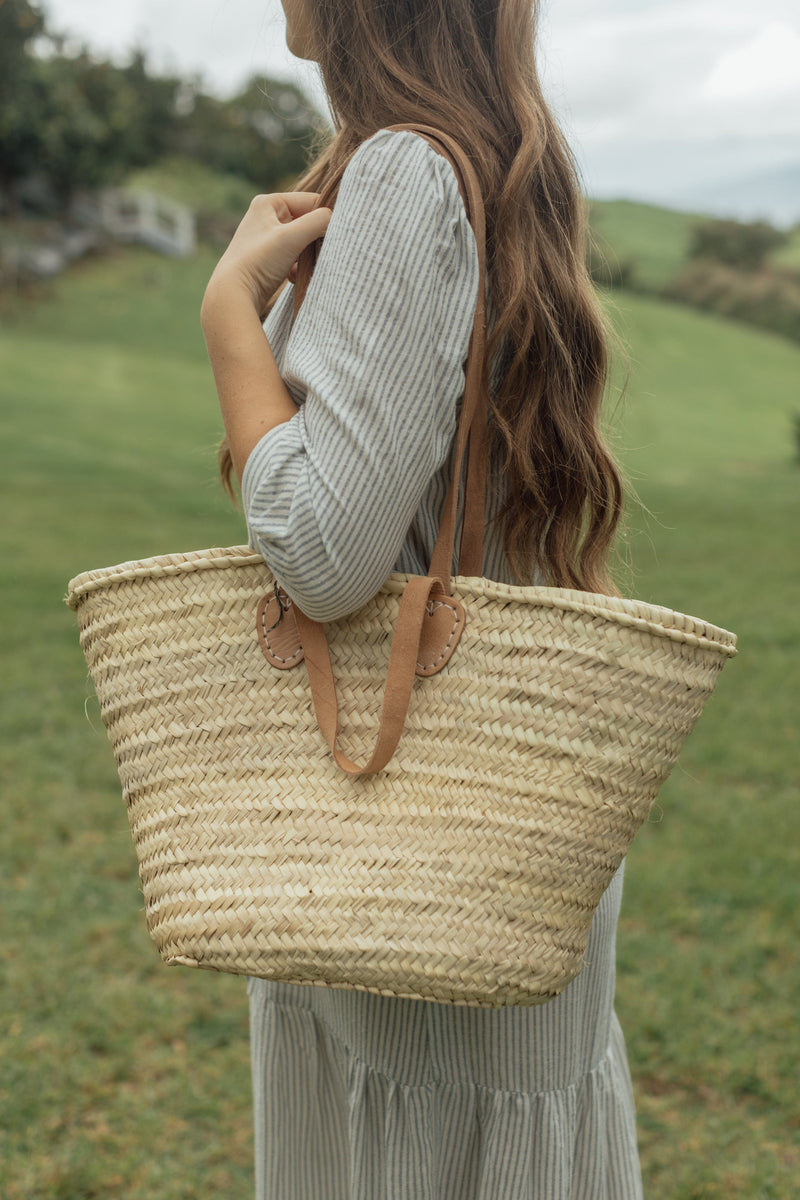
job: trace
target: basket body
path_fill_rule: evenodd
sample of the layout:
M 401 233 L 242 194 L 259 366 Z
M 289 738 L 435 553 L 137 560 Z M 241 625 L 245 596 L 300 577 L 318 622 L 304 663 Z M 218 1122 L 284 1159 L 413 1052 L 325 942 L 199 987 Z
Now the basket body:
M 467 622 L 456 654 L 438 676 L 416 679 L 403 735 L 390 764 L 378 774 L 353 779 L 338 768 L 317 726 L 304 666 L 281 672 L 267 665 L 256 638 L 256 608 L 275 582 L 260 556 L 236 547 L 150 559 L 80 576 L 71 582 L 68 603 L 77 610 L 83 648 L 118 766 L 138 858 L 149 931 L 164 961 L 260 977 L 483 1007 L 538 1004 L 557 996 L 580 971 L 593 913 L 697 719 L 726 659 L 735 653 L 735 635 L 657 606 L 552 588 L 524 588 L 456 575 L 451 590 L 464 607 Z M 326 627 L 341 703 L 341 740 L 349 753 L 363 754 L 374 740 L 397 610 L 407 575 L 393 575 L 359 612 Z

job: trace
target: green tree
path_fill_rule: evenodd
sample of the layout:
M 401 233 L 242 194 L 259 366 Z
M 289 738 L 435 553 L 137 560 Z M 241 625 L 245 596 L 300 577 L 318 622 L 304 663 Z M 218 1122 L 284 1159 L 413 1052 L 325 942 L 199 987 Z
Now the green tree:
M 131 125 L 128 149 L 130 165 L 137 166 L 150 164 L 170 152 L 175 135 L 175 129 L 180 120 L 180 106 L 187 93 L 187 86 L 179 77 L 154 75 L 149 72 L 145 52 L 138 48 L 133 54 L 130 61 L 120 72 L 123 82 L 133 97 L 136 108 L 136 119 Z
M 306 169 L 310 144 L 325 124 L 319 113 L 295 84 L 281 80 L 253 78 L 229 104 L 229 111 L 241 133 L 243 149 L 247 156 L 247 176 L 268 190 L 276 189 L 282 181 L 296 177 Z
M 45 23 L 43 14 L 39 8 L 25 0 L 0 0 L 0 100 L 5 101 L 27 68 L 27 54 L 29 43 L 44 32 Z
M 37 74 L 36 115 L 41 148 L 40 166 L 62 205 L 66 205 L 77 189 L 96 187 L 121 177 L 136 154 L 138 113 L 136 92 L 127 82 L 121 70 L 106 62 L 96 62 L 84 51 L 73 57 L 55 56 L 36 63 Z
M 38 131 L 31 119 L 31 107 L 36 84 L 34 61 L 29 52 L 30 44 L 45 31 L 44 17 L 40 9 L 26 0 L 0 0 L 0 189 L 7 201 L 14 202 L 15 182 L 36 165 L 39 151 Z
M 267 78 L 254 78 L 230 100 L 220 100 L 197 91 L 194 96 L 190 110 L 176 128 L 175 153 L 198 160 L 214 169 L 246 178 L 265 190 L 275 190 L 285 181 L 296 177 L 305 169 L 309 145 L 324 124 L 320 114 L 294 84 Z
M 179 79 L 150 76 L 143 53 L 136 51 L 128 65 L 122 67 L 94 58 L 85 48 L 76 54 L 52 53 L 46 56 L 31 56 L 27 66 L 24 112 L 25 155 L 17 154 L 13 164 L 15 179 L 32 171 L 45 178 L 60 206 L 66 206 L 76 190 L 95 187 L 120 180 L 130 169 L 153 162 L 169 150 L 176 114 L 176 96 L 180 87 Z
M 7 203 L 14 205 L 20 182 L 31 176 L 43 182 L 58 205 L 65 207 L 76 191 L 117 181 L 133 168 L 146 166 L 168 155 L 189 157 L 215 170 L 246 178 L 264 190 L 276 190 L 304 171 L 310 146 L 324 121 L 295 84 L 270 79 L 252 80 L 235 98 L 225 100 L 204 94 L 198 81 L 152 75 L 142 50 L 136 50 L 126 66 L 96 59 L 86 48 L 69 53 L 67 40 L 47 29 L 42 11 L 28 0 L 0 0 L 0 189 Z

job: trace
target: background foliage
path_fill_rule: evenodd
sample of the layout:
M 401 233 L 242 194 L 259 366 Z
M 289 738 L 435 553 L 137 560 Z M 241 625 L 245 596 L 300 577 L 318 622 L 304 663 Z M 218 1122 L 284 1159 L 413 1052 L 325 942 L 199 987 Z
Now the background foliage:
M 201 170 L 245 180 L 251 193 L 289 188 L 304 169 L 313 146 L 328 124 L 294 83 L 253 77 L 233 98 L 223 99 L 207 94 L 198 80 L 152 74 L 143 51 L 135 51 L 125 65 L 101 61 L 48 26 L 41 8 L 27 0 L 2 0 L 0 7 L 0 213 L 13 221 L 32 211 L 68 219 L 74 197 L 106 184 L 129 182 L 132 172 L 159 182 Z M 662 296 L 751 323 L 800 341 L 800 228 L 781 232 L 764 221 L 746 223 L 608 202 L 592 204 L 591 215 L 596 237 L 589 264 L 598 283 Z M 201 235 L 219 242 L 231 235 L 230 219 L 221 219 L 200 188 L 187 200 L 198 213 Z M 658 225 L 670 235 L 642 246 L 636 232 L 659 211 Z M 0 249 L 20 231 L 0 229 Z M 7 271 L 6 286 L 18 285 L 18 275 Z M 631 229 L 624 229 L 625 214 L 634 218 Z
M 253 79 L 234 97 L 222 100 L 203 91 L 198 80 L 152 74 L 142 51 L 136 51 L 125 66 L 99 60 L 84 47 L 75 47 L 47 25 L 41 9 L 25 0 L 2 0 L 0 7 L 0 196 L 7 211 L 18 212 L 23 202 L 46 211 L 64 210 L 78 191 L 120 181 L 132 170 L 178 154 L 216 170 L 240 175 L 262 190 L 277 190 L 278 180 L 297 177 L 304 168 L 311 139 L 324 127 L 324 120 L 292 82 Z

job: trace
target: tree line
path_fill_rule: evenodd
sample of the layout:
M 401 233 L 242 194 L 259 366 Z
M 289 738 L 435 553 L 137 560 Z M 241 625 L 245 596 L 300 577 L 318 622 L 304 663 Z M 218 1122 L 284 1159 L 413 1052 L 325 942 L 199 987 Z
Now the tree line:
M 199 80 L 152 73 L 143 51 L 137 49 L 122 66 L 93 56 L 86 47 L 73 47 L 64 36 L 49 28 L 43 9 L 27 0 L 0 0 L 0 201 L 12 214 L 25 202 L 54 210 L 66 208 L 77 192 L 121 181 L 129 172 L 171 155 L 192 158 L 215 170 L 242 176 L 263 190 L 273 190 L 280 180 L 298 176 L 305 168 L 310 144 L 327 122 L 294 83 L 254 77 L 237 95 L 224 100 L 205 92 Z
M 123 65 L 94 57 L 86 47 L 76 47 L 49 26 L 43 9 L 29 0 L 0 0 L 0 210 L 13 217 L 23 208 L 53 213 L 66 212 L 76 193 L 123 181 L 131 172 L 170 157 L 193 160 L 214 171 L 241 178 L 262 191 L 280 190 L 305 170 L 315 138 L 327 122 L 294 83 L 255 77 L 232 98 L 222 99 L 206 92 L 198 79 L 153 73 L 142 50 L 136 50 Z M 747 321 L 800 341 L 800 273 L 770 266 L 770 255 L 788 237 L 765 222 L 705 221 L 695 225 L 683 267 L 658 294 Z M 590 247 L 589 266 L 597 283 L 651 291 L 639 278 L 635 258 L 612 264 L 599 247 Z

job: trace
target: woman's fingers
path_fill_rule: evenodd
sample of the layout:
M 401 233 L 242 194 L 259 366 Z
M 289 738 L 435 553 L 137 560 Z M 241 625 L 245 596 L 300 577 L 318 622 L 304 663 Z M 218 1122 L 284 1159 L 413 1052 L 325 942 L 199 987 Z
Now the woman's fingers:
M 316 207 L 321 193 L 305 192 L 279 193 L 292 211 L 298 215 L 311 211 Z
M 318 206 L 319 194 L 299 192 L 266 194 L 255 196 L 213 274 L 208 286 L 217 294 L 223 289 L 246 287 L 258 312 L 263 312 L 268 300 L 285 280 L 296 282 L 298 258 L 311 242 L 324 237 L 333 212 L 330 208 Z
M 264 194 L 255 197 L 251 205 L 256 211 L 273 210 L 280 223 L 287 223 L 294 219 L 312 212 L 318 205 L 319 193 L 300 192 Z

